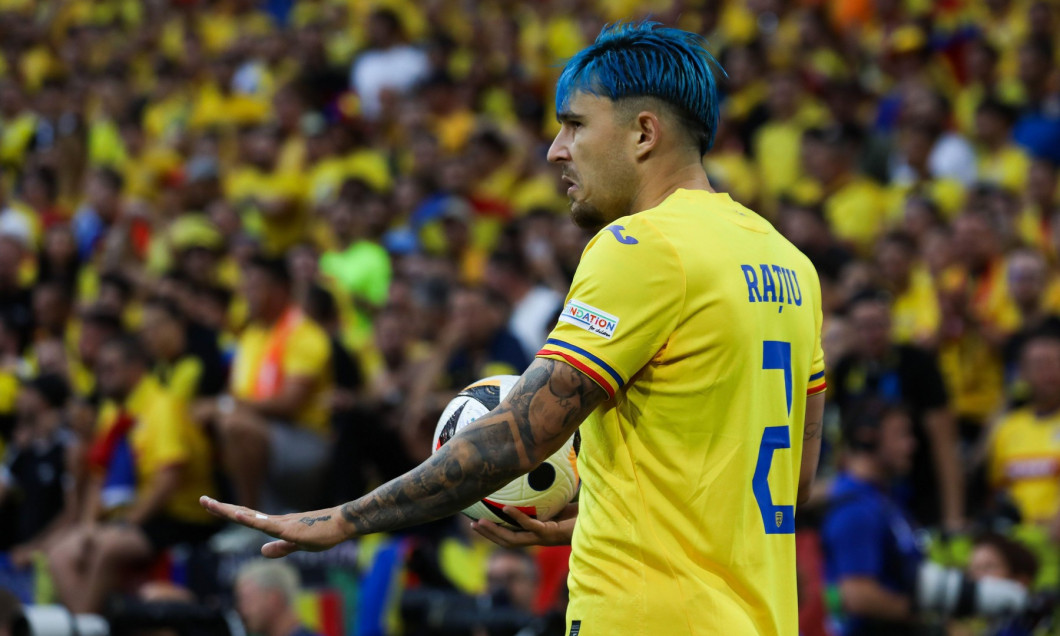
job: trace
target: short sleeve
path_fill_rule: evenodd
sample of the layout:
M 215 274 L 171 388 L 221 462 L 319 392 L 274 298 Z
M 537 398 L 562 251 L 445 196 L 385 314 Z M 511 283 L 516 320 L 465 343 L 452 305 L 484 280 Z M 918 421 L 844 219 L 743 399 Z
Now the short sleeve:
M 196 397 L 199 384 L 204 368 L 202 362 L 193 356 L 186 356 L 177 361 L 173 368 L 167 385 L 170 392 L 177 398 L 190 400 Z
M 1007 450 L 1006 446 L 1008 425 L 1008 418 L 1001 421 L 990 433 L 987 443 L 988 464 L 987 468 L 989 485 L 993 488 L 998 489 L 1004 487 L 1005 477 L 1005 466 Z
M 292 376 L 302 376 L 317 377 L 327 372 L 330 361 L 330 342 L 326 333 L 318 326 L 308 320 L 294 330 L 287 342 L 283 360 L 283 370 L 285 375 Z
M 807 395 L 813 395 L 825 391 L 827 387 L 822 339 L 823 318 L 819 280 L 815 272 L 814 279 L 816 288 L 813 302 L 814 306 L 815 326 L 814 349 L 807 386 Z
M 183 427 L 188 426 L 187 403 L 168 394 L 160 396 L 155 400 L 149 416 L 152 433 L 150 444 L 152 445 L 151 454 L 156 469 L 186 463 L 190 458 L 190 450 Z
M 589 376 L 611 396 L 661 350 L 676 327 L 684 304 L 685 288 L 684 273 L 676 252 L 667 239 L 647 221 L 623 219 L 629 225 L 611 225 L 600 231 L 586 248 L 558 322 L 536 357 L 563 360 Z
M 884 571 L 885 555 L 884 531 L 881 527 L 881 513 L 859 505 L 847 505 L 836 508 L 824 524 L 823 535 L 826 550 L 829 555 L 830 575 L 837 582 L 849 577 L 864 576 L 876 578 Z

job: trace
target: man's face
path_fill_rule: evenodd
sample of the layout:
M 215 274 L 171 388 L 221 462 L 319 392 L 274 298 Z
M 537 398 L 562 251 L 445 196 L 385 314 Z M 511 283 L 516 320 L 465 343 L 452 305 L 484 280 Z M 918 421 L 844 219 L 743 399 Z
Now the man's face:
M 163 310 L 153 306 L 149 306 L 144 309 L 141 331 L 141 335 L 144 345 L 152 356 L 165 360 L 169 360 L 180 353 L 180 332 L 182 328 L 179 322 Z
M 636 187 L 633 159 L 631 152 L 634 132 L 623 114 L 616 112 L 615 103 L 608 99 L 577 91 L 569 100 L 568 110 L 558 116 L 562 125 L 548 152 L 548 160 L 561 166 L 564 180 L 571 184 L 568 190 L 573 221 L 580 227 L 597 229 L 614 219 L 629 213 Z
M 878 451 L 878 455 L 891 475 L 898 476 L 907 474 L 911 470 L 913 457 L 916 447 L 916 440 L 912 432 L 912 424 L 908 416 L 904 412 L 896 411 L 887 415 L 880 424 Z
M 17 394 L 15 408 L 18 421 L 31 425 L 35 422 L 37 416 L 41 413 L 47 410 L 47 405 L 39 391 L 28 387 L 22 387 Z
M 132 388 L 133 376 L 132 365 L 126 360 L 118 347 L 105 345 L 100 351 L 95 367 L 97 382 L 101 393 L 104 397 L 119 401 L 123 400 Z
M 54 286 L 45 286 L 35 289 L 33 296 L 33 304 L 34 318 L 39 325 L 49 329 L 60 329 L 65 326 L 68 309 L 67 300 L 60 289 Z
M 242 290 L 248 306 L 248 315 L 255 320 L 266 320 L 270 318 L 269 313 L 272 308 L 277 292 L 275 288 L 279 287 L 270 277 L 267 273 L 256 267 L 251 267 L 246 270 L 243 280 Z
M 981 264 L 987 261 L 993 256 L 995 249 L 994 233 L 988 222 L 980 216 L 965 214 L 956 220 L 954 226 L 954 240 L 959 253 L 973 266 Z
M 1044 261 L 1029 254 L 1020 253 L 1010 259 L 1007 273 L 1009 281 L 1010 293 L 1013 299 L 1021 306 L 1037 305 L 1045 289 L 1046 281 L 1046 267 Z
M 912 264 L 912 254 L 902 245 L 896 242 L 891 241 L 881 244 L 877 251 L 877 264 L 882 276 L 888 281 L 895 282 L 905 281 L 909 275 Z
M 883 356 L 889 348 L 891 324 L 889 308 L 885 302 L 865 301 L 856 305 L 851 312 L 851 325 L 856 336 L 857 347 L 862 355 L 871 358 L 878 358 Z
M 465 329 L 470 344 L 477 344 L 488 342 L 499 327 L 494 321 L 490 310 L 490 306 L 482 290 L 460 290 L 451 298 L 450 314 L 451 320 L 455 321 Z
M 265 633 L 270 625 L 274 612 L 272 606 L 276 604 L 276 594 L 262 588 L 252 581 L 248 580 L 243 580 L 238 582 L 235 589 L 237 610 L 243 620 L 245 626 L 250 633 Z
M 993 545 L 981 544 L 974 548 L 968 564 L 968 572 L 972 579 L 977 581 L 987 577 L 1009 579 L 1012 575 L 1002 554 Z
M 1026 345 L 1022 358 L 1022 374 L 1030 386 L 1035 401 L 1054 401 L 1056 396 L 1060 393 L 1060 341 L 1053 338 L 1038 338 L 1031 341 Z
M 529 612 L 533 610 L 533 606 L 536 594 L 536 577 L 531 565 L 528 561 L 502 552 L 493 556 L 488 563 L 487 578 L 489 588 L 492 592 L 503 590 L 507 595 L 513 607 Z
M 14 238 L 6 236 L 0 236 L 0 280 L 5 281 L 17 279 L 20 266 L 24 252 L 23 245 Z

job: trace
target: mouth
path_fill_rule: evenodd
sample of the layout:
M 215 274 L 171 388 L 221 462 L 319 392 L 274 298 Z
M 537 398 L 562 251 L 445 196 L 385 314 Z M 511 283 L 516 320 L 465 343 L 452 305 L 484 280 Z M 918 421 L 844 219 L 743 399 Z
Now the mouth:
M 580 188 L 578 185 L 571 177 L 567 175 L 563 175 L 562 180 L 566 182 L 571 184 L 568 188 L 567 192 L 568 196 Z

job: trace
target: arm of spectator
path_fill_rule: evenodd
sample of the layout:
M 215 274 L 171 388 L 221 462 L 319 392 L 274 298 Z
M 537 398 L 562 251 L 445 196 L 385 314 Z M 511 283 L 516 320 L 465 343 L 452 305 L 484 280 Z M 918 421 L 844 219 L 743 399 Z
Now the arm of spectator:
M 11 484 L 13 477 L 10 471 L 8 464 L 5 462 L 0 464 L 0 504 L 2 504 L 11 491 Z
M 297 201 L 291 197 L 273 197 L 275 198 L 262 199 L 258 199 L 258 206 L 263 216 L 273 219 L 279 219 L 291 216 L 295 213 L 297 206 Z
M 964 475 L 961 468 L 956 420 L 945 407 L 928 411 L 925 416 L 925 424 L 933 458 L 935 462 L 941 497 L 942 515 L 943 524 L 947 529 L 956 530 L 963 526 L 964 518 Z
M 823 418 L 825 403 L 825 394 L 821 392 L 807 397 L 805 417 L 804 436 L 797 501 L 798 506 L 807 503 L 810 499 L 819 461 L 823 434 Z
M 912 615 L 912 598 L 890 591 L 871 578 L 864 576 L 851 576 L 840 580 L 839 591 L 844 610 L 850 614 L 860 617 L 894 621 L 909 620 Z
M 239 405 L 249 408 L 262 417 L 273 420 L 294 421 L 299 411 L 308 401 L 312 397 L 316 379 L 310 376 L 296 376 L 285 378 L 282 388 L 278 394 L 271 398 L 259 400 L 240 400 Z
M 435 393 L 439 386 L 440 380 L 453 353 L 466 341 L 468 326 L 461 321 L 451 318 L 439 334 L 437 345 L 429 357 L 419 366 L 411 383 L 405 416 L 403 420 L 405 432 L 408 433 L 410 427 L 414 427 L 422 420 L 423 414 L 429 411 L 433 403 Z
M 526 237 L 523 246 L 523 250 L 532 273 L 547 286 L 565 296 L 569 293 L 570 284 L 559 266 L 557 257 L 551 243 L 545 237 L 535 235 Z
M 183 465 L 169 465 L 161 469 L 155 477 L 149 491 L 143 496 L 138 498 L 125 516 L 125 521 L 134 525 L 139 525 L 146 521 L 160 511 L 180 486 L 183 474 Z
M 103 475 L 94 472 L 89 474 L 85 488 L 85 500 L 82 509 L 81 521 L 86 524 L 95 524 L 102 516 L 102 506 L 101 495 L 103 484 Z
M 262 548 L 262 555 L 274 558 L 285 556 L 299 550 L 325 550 L 349 538 L 377 532 L 391 531 L 432 521 L 455 513 L 540 464 L 569 438 L 587 415 L 607 398 L 606 392 L 590 378 L 565 362 L 539 358 L 526 371 L 501 405 L 460 432 L 418 467 L 361 498 L 330 509 L 272 517 L 245 508 L 221 503 L 203 496 L 201 503 L 215 515 L 258 529 L 278 539 Z

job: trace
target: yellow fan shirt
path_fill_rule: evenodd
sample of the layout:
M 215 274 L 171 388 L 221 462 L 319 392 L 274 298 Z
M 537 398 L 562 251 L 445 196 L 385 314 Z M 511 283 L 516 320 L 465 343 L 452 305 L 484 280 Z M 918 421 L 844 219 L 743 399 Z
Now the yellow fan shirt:
M 198 500 L 202 494 L 213 495 L 214 489 L 210 443 L 202 428 L 191 420 L 188 404 L 168 392 L 151 376 L 144 376 L 126 400 L 124 407 L 137 422 L 129 433 L 129 439 L 136 461 L 136 496 L 141 497 L 150 491 L 161 469 L 176 465 L 182 466 L 181 483 L 162 509 L 164 514 L 181 521 L 196 523 L 212 522 L 212 516 L 199 505 Z M 103 436 L 117 422 L 120 409 L 114 402 L 105 402 L 101 408 L 97 428 L 97 436 Z
M 1011 412 L 999 424 L 993 435 L 990 446 L 989 475 L 991 483 L 995 488 L 1009 491 L 1025 521 L 1032 522 L 1043 522 L 1052 520 L 1060 510 L 1060 412 L 1038 417 L 1030 407 Z

